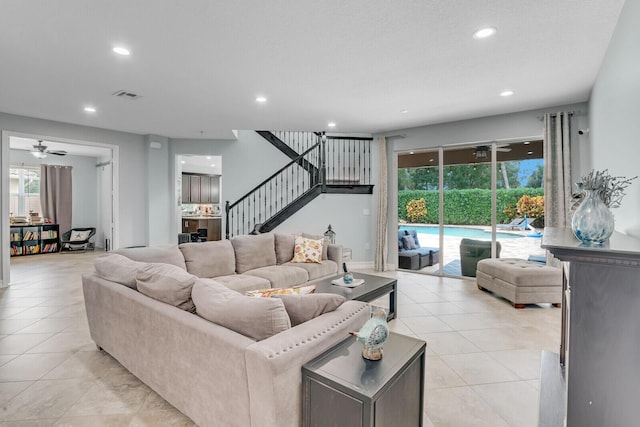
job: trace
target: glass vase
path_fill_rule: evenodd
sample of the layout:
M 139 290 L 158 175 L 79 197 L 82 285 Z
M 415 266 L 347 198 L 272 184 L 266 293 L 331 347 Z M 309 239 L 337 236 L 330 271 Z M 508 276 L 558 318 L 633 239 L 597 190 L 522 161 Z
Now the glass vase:
M 606 241 L 612 235 L 614 228 L 614 219 L 612 213 L 604 203 L 596 190 L 592 189 L 584 189 L 584 199 L 573 215 L 571 224 L 574 235 L 585 244 L 594 245 L 600 245 Z

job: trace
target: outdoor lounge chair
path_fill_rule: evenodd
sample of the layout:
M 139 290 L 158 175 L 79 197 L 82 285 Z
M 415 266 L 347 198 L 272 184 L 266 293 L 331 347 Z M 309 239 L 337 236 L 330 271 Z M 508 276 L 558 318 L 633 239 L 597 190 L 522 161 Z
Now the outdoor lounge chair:
M 510 223 L 506 224 L 497 224 L 496 227 L 497 229 L 508 230 L 523 230 L 526 228 L 527 224 L 527 219 L 525 218 L 514 218 Z
M 61 239 L 61 251 L 79 251 L 94 250 L 94 243 L 89 241 L 96 234 L 96 228 L 91 227 L 89 228 L 74 228 L 64 233 Z

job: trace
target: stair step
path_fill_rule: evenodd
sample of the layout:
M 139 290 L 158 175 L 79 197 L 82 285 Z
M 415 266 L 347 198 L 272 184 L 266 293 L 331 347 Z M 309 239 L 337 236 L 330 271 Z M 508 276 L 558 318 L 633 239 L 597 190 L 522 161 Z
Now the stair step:
M 342 184 L 327 184 L 324 192 L 334 194 L 373 194 L 373 185 L 364 185 Z

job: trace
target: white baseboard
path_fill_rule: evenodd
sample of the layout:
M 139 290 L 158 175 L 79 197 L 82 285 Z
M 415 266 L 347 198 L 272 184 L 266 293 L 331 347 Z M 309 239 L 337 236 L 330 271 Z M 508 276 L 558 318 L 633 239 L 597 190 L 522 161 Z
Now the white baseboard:
M 350 269 L 358 270 L 359 269 L 374 269 L 374 262 L 372 261 L 361 261 L 359 262 L 347 262 L 347 267 Z M 387 263 L 385 271 L 394 271 L 397 269 L 396 268 L 395 264 L 391 264 Z

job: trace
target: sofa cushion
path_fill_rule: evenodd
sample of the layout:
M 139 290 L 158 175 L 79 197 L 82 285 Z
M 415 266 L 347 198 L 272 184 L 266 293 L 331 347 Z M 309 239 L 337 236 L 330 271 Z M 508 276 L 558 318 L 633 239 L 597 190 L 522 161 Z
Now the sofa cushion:
M 186 271 L 186 265 L 182 253 L 177 246 L 159 246 L 157 247 L 127 248 L 119 249 L 115 252 L 135 261 L 146 262 L 172 264 Z
M 308 274 L 306 270 L 296 267 L 290 267 L 282 265 L 278 266 L 274 265 L 254 269 L 246 272 L 244 274 L 263 278 L 269 280 L 271 287 L 280 287 L 278 288 L 290 287 L 302 284 L 308 281 Z
M 235 253 L 236 263 L 236 273 L 241 274 L 251 270 L 256 269 L 261 267 L 272 266 L 276 265 L 276 259 L 274 237 L 272 233 L 266 233 L 258 235 L 244 235 L 233 237 L 231 240 Z
M 101 278 L 122 284 L 133 289 L 137 289 L 136 278 L 138 271 L 148 264 L 141 262 L 132 260 L 122 255 L 115 253 L 111 253 L 96 258 L 94 261 L 94 265 L 96 272 Z
M 196 309 L 197 314 L 210 321 L 258 341 L 267 338 L 290 328 L 291 324 L 282 300 L 271 298 L 254 298 L 242 295 L 211 279 L 197 279 L 193 287 L 192 296 Z
M 211 278 L 235 274 L 235 258 L 233 246 L 228 240 L 222 240 L 197 243 L 183 243 L 178 246 L 184 257 L 186 268 L 188 272 L 202 278 Z
M 295 245 L 295 236 L 291 234 L 286 234 L 274 233 L 275 246 L 276 256 L 276 264 L 281 264 L 285 263 L 290 262 L 293 257 L 293 253 Z
M 254 290 L 246 291 L 245 295 L 253 297 L 270 297 L 274 295 L 294 295 L 298 294 L 303 295 L 310 294 L 314 293 L 316 288 L 315 285 L 301 285 L 288 288 L 269 288 Z
M 191 291 L 197 277 L 173 265 L 169 264 L 150 263 L 139 269 L 136 279 L 138 291 L 145 295 L 157 300 L 167 303 L 187 311 L 194 312 L 195 308 L 191 299 Z
M 303 237 L 298 235 L 295 239 L 295 243 L 293 257 L 291 260 L 292 263 L 322 263 L 323 258 L 322 257 L 323 245 L 324 239 L 318 239 L 316 240 Z
M 266 279 L 260 277 L 242 274 L 235 274 L 231 275 L 214 277 L 216 281 L 223 284 L 229 288 L 238 292 L 243 293 L 250 290 L 268 288 L 271 286 L 270 282 Z
M 272 298 L 278 298 L 282 300 L 291 322 L 292 327 L 298 325 L 328 312 L 335 311 L 346 299 L 343 295 L 324 293 L 318 294 L 308 294 L 302 295 L 298 294 L 290 295 L 273 295 Z
M 308 280 L 314 280 L 321 277 L 338 274 L 338 264 L 334 261 L 328 260 L 324 260 L 321 264 L 315 263 L 294 263 L 290 262 L 281 265 L 299 268 L 306 270 L 308 274 Z
M 322 260 L 324 260 L 328 258 L 328 247 L 330 243 L 329 239 L 328 239 L 323 235 L 315 235 L 306 233 L 302 233 L 302 237 L 317 240 L 324 239 L 322 253 Z

